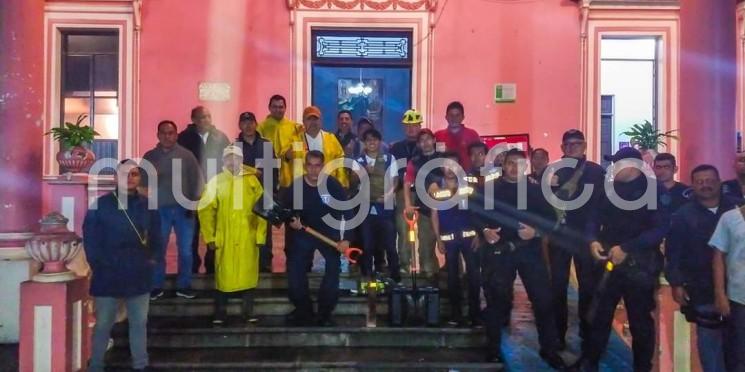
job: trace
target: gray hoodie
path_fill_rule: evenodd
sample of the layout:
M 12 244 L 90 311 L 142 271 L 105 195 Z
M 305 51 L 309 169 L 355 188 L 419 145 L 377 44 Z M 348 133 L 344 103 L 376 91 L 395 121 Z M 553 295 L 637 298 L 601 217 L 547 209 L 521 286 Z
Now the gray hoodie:
M 173 164 L 175 159 L 181 159 L 181 178 L 182 182 L 181 189 L 184 196 L 190 200 L 195 201 L 199 199 L 203 190 L 204 184 L 204 178 L 197 160 L 191 152 L 182 146 L 177 144 L 169 150 L 165 150 L 159 143 L 155 148 L 145 153 L 144 158 L 153 164 L 157 173 L 157 185 L 158 207 L 178 205 L 175 197 L 173 188 L 175 177 L 173 170 Z

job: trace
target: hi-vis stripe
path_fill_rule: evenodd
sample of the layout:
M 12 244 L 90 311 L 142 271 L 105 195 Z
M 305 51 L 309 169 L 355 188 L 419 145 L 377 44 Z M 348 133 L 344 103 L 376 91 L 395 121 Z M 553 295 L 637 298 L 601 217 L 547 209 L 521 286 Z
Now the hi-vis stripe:
M 449 190 L 439 190 L 432 195 L 436 199 L 447 199 L 453 196 L 453 193 Z M 474 192 L 474 188 L 473 188 L 469 186 L 465 186 L 458 189 L 457 193 L 461 196 L 465 196 L 470 195 Z
M 464 180 L 469 183 L 478 183 L 478 178 L 476 177 L 471 176 L 468 176 L 464 177 Z
M 462 238 L 468 238 L 476 236 L 476 232 L 472 230 L 468 230 L 466 231 L 462 231 L 461 234 Z M 451 241 L 455 240 L 455 234 L 451 233 L 451 234 L 444 235 L 440 235 L 440 240 L 445 241 Z
M 500 177 L 500 173 L 496 172 L 488 175 L 487 174 L 484 178 L 484 181 L 487 182 L 495 180 L 499 178 Z
M 449 234 L 447 235 L 441 235 L 440 238 L 443 241 L 453 241 L 455 238 L 454 234 Z

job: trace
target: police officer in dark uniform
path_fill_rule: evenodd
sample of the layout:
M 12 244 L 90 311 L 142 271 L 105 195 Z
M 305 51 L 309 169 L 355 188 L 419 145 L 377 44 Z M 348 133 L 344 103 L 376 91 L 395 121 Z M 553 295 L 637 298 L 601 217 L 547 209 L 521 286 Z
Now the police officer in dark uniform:
M 556 214 L 543 197 L 539 188 L 525 179 L 519 185 L 517 177 L 524 177 L 525 153 L 514 148 L 506 153 L 503 164 L 503 175 L 491 185 L 486 184 L 483 193 L 473 199 L 479 202 L 471 205 L 473 223 L 480 235 L 482 243 L 480 248 L 482 267 L 482 280 L 487 301 L 487 307 L 483 315 L 488 338 L 487 353 L 488 362 L 502 363 L 500 348 L 502 326 L 511 302 L 511 291 L 518 272 L 526 289 L 533 308 L 540 345 L 540 355 L 551 367 L 559 369 L 566 367 L 558 352 L 559 343 L 553 313 L 548 271 L 541 253 L 541 234 L 537 228 L 541 226 L 554 226 Z M 526 200 L 519 201 L 519 187 L 527 187 Z M 528 210 L 519 208 L 526 205 Z M 493 200 L 493 209 L 489 204 Z
M 745 152 L 738 152 L 735 159 L 734 168 L 736 174 L 736 178 L 722 182 L 722 192 L 724 195 L 739 199 L 743 199 L 744 195 L 743 191 L 745 187 L 742 186 L 745 185 Z
M 583 343 L 583 353 L 578 365 L 582 371 L 596 371 L 600 359 L 606 348 L 617 304 L 623 298 L 630 325 L 634 371 L 651 371 L 656 337 L 652 312 L 655 307 L 655 294 L 663 262 L 660 245 L 670 226 L 669 205 L 663 204 L 665 188 L 642 172 L 642 157 L 639 151 L 633 148 L 623 148 L 607 159 L 614 163 L 613 189 L 616 195 L 605 195 L 589 220 L 587 234 L 590 240 L 590 251 L 595 259 L 606 263 L 606 268 L 587 317 L 591 325 L 589 342 Z
M 691 197 L 692 191 L 691 187 L 674 179 L 674 175 L 678 172 L 678 168 L 675 156 L 669 153 L 659 153 L 655 158 L 653 164 L 653 169 L 658 182 L 665 188 L 667 192 L 665 197 L 670 197 L 670 214 L 674 213 L 682 206 L 689 202 Z
M 325 259 L 325 271 L 318 292 L 318 311 L 316 320 L 320 326 L 333 326 L 331 316 L 339 296 L 340 253 L 348 248 L 350 232 L 327 224 L 322 220 L 322 216 L 331 215 L 336 221 L 349 220 L 353 217 L 349 210 L 343 211 L 330 206 L 330 199 L 345 200 L 346 192 L 339 182 L 332 176 L 328 176 L 326 186 L 329 194 L 322 194 L 318 183 L 324 162 L 324 154 L 319 151 L 309 151 L 305 158 L 305 175 L 295 179 L 289 188 L 281 194 L 282 205 L 292 209 L 295 216 L 292 221 L 287 224 L 292 244 L 285 248 L 287 262 L 288 296 L 296 309 L 285 318 L 292 325 L 307 326 L 314 320 L 313 307 L 310 295 L 307 272 L 317 249 Z M 334 240 L 339 239 L 335 250 L 304 230 L 306 225 Z M 294 192 L 295 187 L 302 189 L 301 205 L 295 207 Z
M 480 306 L 480 268 L 477 254 L 474 248 L 474 241 L 476 233 L 470 219 L 470 213 L 468 209 L 468 200 L 475 189 L 463 180 L 459 180 L 454 167 L 458 167 L 459 157 L 456 152 L 447 152 L 442 155 L 446 162 L 442 169 L 443 176 L 429 186 L 428 191 L 438 202 L 437 208 L 433 208 L 431 216 L 434 233 L 437 237 L 437 248 L 440 253 L 445 255 L 449 296 L 451 308 L 451 317 L 447 324 L 451 326 L 461 326 L 467 324 L 462 315 L 462 300 L 463 296 L 460 277 L 460 258 L 465 264 L 465 275 L 467 280 L 468 308 L 469 321 L 472 326 L 477 327 L 482 326 Z
M 568 317 L 567 291 L 569 280 L 571 263 L 574 262 L 579 288 L 578 308 L 581 338 L 585 343 L 589 326 L 584 316 L 587 312 L 594 292 L 594 287 L 599 274 L 599 265 L 595 263 L 587 250 L 583 238 L 575 239 L 576 235 L 558 234 L 550 241 L 549 252 L 554 310 L 561 348 L 565 348 L 565 338 L 567 330 Z M 586 150 L 587 146 L 584 135 L 580 130 L 572 129 L 563 134 L 561 148 L 563 152 L 563 159 L 573 159 L 577 161 L 576 166 L 556 169 L 553 191 L 559 199 L 566 201 L 575 199 L 582 193 L 587 185 L 592 185 L 593 189 L 590 199 L 578 209 L 568 210 L 562 206 L 557 211 L 559 221 L 564 231 L 582 234 L 586 228 L 589 212 L 595 208 L 602 195 L 605 170 L 599 165 L 586 159 Z

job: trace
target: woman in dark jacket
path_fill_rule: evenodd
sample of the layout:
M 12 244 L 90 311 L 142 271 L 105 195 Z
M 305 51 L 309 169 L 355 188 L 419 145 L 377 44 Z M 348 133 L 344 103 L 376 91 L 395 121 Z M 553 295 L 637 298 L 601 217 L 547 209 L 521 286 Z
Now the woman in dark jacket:
M 128 159 L 121 162 L 117 168 L 117 191 L 99 197 L 87 212 L 83 226 L 83 236 L 85 252 L 92 271 L 90 294 L 94 297 L 96 322 L 92 338 L 92 353 L 89 371 L 103 371 L 105 355 L 112 327 L 115 321 L 118 301 L 124 301 L 127 309 L 129 328 L 129 339 L 133 368 L 137 370 L 147 368 L 148 362 L 146 332 L 148 307 L 155 253 L 161 249 L 160 228 L 160 219 L 156 209 L 148 210 L 148 199 L 137 192 L 141 176 L 141 170 L 136 162 Z

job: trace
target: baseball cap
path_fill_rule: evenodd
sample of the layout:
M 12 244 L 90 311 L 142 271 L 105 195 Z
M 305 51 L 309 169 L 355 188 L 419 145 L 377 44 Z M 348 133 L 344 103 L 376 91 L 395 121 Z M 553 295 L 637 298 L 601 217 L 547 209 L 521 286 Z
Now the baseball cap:
M 642 160 L 641 153 L 637 149 L 630 147 L 625 147 L 620 149 L 613 155 L 605 155 L 604 158 L 606 161 L 617 162 L 624 159 L 635 159 Z
M 238 146 L 234 144 L 231 144 L 226 147 L 223 151 L 223 158 L 229 155 L 236 155 L 242 158 L 243 156 L 243 151 L 241 146 Z
M 321 118 L 321 112 L 319 108 L 315 106 L 307 106 L 303 111 L 303 119 L 305 119 L 311 116 L 314 116 L 318 118 Z

